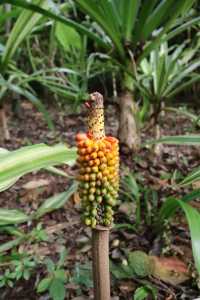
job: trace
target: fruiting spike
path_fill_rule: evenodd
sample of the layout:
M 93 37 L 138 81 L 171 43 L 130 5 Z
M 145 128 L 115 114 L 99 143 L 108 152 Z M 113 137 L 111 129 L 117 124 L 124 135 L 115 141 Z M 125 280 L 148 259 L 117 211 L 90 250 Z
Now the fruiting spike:
M 94 228 L 98 225 L 109 226 L 112 224 L 113 218 L 113 207 L 116 203 L 119 183 L 119 153 L 118 140 L 113 137 L 105 136 L 104 123 L 104 114 L 103 99 L 102 95 L 96 92 L 90 95 L 90 98 L 87 103 L 88 113 L 88 130 L 87 134 L 77 134 L 76 138 L 78 150 L 78 154 L 79 174 L 78 179 L 80 183 L 79 188 L 79 193 L 82 201 L 82 205 L 85 224 Z
M 89 134 L 91 134 L 94 139 L 97 140 L 101 139 L 105 137 L 104 120 L 104 112 L 103 97 L 100 93 L 96 92 L 90 95 L 90 99 L 87 103 L 88 109 L 89 107 L 88 120 L 88 128 Z

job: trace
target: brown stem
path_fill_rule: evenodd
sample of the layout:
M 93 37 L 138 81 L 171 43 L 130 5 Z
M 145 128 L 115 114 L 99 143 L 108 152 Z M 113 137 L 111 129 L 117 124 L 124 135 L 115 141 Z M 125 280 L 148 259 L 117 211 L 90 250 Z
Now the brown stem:
M 3 132 L 3 136 L 5 140 L 10 140 L 10 135 L 7 124 L 7 119 L 6 115 L 5 110 L 4 108 L 0 108 L 0 121 L 2 126 Z
M 104 227 L 100 226 L 96 226 L 98 227 L 92 230 L 92 240 L 93 262 L 93 270 L 94 292 L 94 299 L 97 300 L 110 300 L 110 283 L 109 262 L 109 228 Z
M 140 138 L 138 126 L 136 119 L 136 105 L 133 98 L 133 93 L 128 90 L 127 90 L 121 95 L 120 100 L 120 117 L 119 130 L 119 134 L 118 132 L 120 142 L 127 150 L 136 151 L 140 148 Z

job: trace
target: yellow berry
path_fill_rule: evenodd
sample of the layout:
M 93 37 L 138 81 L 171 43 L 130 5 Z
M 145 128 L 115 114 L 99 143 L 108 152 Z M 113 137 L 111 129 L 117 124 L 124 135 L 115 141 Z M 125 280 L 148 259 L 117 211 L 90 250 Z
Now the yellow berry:
M 91 159 L 96 159 L 97 157 L 97 153 L 95 152 L 93 152 L 90 156 Z

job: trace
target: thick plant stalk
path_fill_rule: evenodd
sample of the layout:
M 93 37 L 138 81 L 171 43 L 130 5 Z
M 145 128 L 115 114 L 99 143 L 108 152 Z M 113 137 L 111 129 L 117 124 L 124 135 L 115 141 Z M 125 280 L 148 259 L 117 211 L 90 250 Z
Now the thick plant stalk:
M 126 150 L 136 152 L 139 150 L 141 142 L 140 139 L 139 131 L 136 119 L 136 104 L 134 103 L 133 96 L 133 92 L 126 90 L 120 97 L 120 119 L 119 134 L 118 132 L 119 139 L 125 151 Z
M 10 134 L 7 123 L 7 119 L 6 115 L 5 110 L 4 108 L 0 108 L 0 120 L 2 128 L 2 136 L 1 138 L 6 140 L 10 140 Z
M 110 300 L 110 282 L 109 261 L 109 228 L 99 226 L 99 228 L 92 229 L 92 240 L 93 262 L 93 269 L 94 289 L 94 294 L 95 300 Z
M 78 179 L 80 183 L 79 186 L 79 194 L 82 202 L 83 216 L 84 223 L 92 228 L 92 242 L 93 264 L 94 290 L 95 300 L 110 300 L 110 284 L 109 261 L 109 230 L 113 221 L 113 207 L 115 206 L 119 185 L 119 153 L 118 140 L 113 137 L 105 135 L 104 122 L 104 115 L 103 98 L 101 94 L 97 93 L 92 93 L 86 105 L 88 108 L 88 129 L 87 133 L 77 134 L 76 138 L 78 150 L 78 154 L 79 174 Z

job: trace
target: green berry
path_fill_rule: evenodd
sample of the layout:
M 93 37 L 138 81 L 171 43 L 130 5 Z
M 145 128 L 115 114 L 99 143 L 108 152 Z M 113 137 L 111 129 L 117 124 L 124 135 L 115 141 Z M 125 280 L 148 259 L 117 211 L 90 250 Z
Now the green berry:
M 96 175 L 97 174 L 94 173 L 90 174 L 90 179 L 91 181 L 95 181 L 96 179 Z
M 91 212 L 92 216 L 96 217 L 95 216 L 97 215 L 97 211 L 94 207 L 94 210 L 93 208 Z
M 95 200 L 95 196 L 92 194 L 91 193 L 88 197 L 89 201 L 94 201 Z
M 97 222 L 95 218 L 92 218 L 91 223 L 91 227 L 94 228 L 96 227 Z
M 99 204 L 101 203 L 103 199 L 102 196 L 98 196 L 97 195 L 96 200 Z
M 83 185 L 84 189 L 89 189 L 90 186 L 89 183 L 84 183 Z
M 89 191 L 90 194 L 94 194 L 96 190 L 95 188 L 90 188 Z
M 85 224 L 88 226 L 92 225 L 91 224 L 91 219 L 90 218 L 86 218 L 85 220 Z

